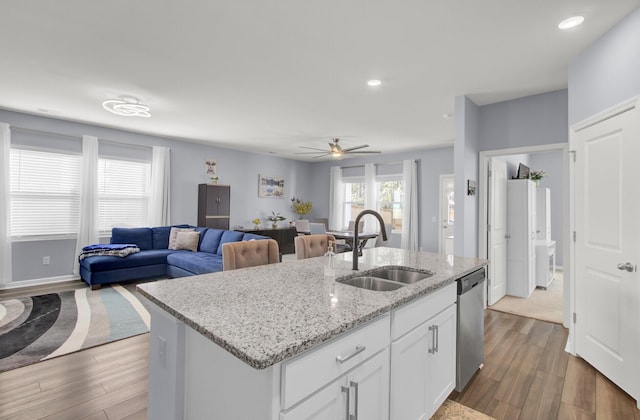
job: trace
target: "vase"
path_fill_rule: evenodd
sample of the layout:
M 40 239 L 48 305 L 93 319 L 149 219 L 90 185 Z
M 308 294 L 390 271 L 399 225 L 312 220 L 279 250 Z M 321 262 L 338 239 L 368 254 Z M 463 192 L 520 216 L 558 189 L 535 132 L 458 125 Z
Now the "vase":
M 538 179 L 535 180 L 536 187 L 539 187 L 540 183 L 540 180 Z
M 272 225 L 272 229 L 277 229 L 278 224 L 276 223 L 278 222 L 273 222 Z

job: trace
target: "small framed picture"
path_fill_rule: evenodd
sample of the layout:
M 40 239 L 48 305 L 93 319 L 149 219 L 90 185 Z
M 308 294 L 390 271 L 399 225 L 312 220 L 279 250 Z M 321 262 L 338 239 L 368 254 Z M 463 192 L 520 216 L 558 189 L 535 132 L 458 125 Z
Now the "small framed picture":
M 476 181 L 468 180 L 467 183 L 467 195 L 472 196 L 476 194 Z
M 258 188 L 258 196 L 262 198 L 284 198 L 284 177 L 261 175 L 260 173 L 259 177 Z

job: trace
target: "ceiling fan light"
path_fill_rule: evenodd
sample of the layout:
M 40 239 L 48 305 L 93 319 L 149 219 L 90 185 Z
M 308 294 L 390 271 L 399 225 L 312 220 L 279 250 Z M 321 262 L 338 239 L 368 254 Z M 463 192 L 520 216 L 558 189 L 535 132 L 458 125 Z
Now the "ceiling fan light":
M 109 99 L 102 102 L 102 105 L 104 109 L 114 114 L 122 116 L 135 116 L 147 118 L 151 116 L 150 112 L 150 107 L 140 103 L 138 99 L 130 96 L 121 96 L 117 99 Z

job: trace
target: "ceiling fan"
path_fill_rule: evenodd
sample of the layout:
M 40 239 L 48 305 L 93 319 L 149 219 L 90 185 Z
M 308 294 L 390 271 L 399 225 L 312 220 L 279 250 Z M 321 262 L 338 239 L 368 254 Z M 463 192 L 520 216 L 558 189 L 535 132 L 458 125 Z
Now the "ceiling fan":
M 340 158 L 348 154 L 378 154 L 382 152 L 378 151 L 365 151 L 359 150 L 370 146 L 366 144 L 348 148 L 349 149 L 344 149 L 340 146 L 339 142 L 340 138 L 333 138 L 331 142 L 328 143 L 329 146 L 329 150 L 310 147 L 302 146 L 298 147 L 315 151 L 311 152 L 298 152 L 294 154 L 317 154 L 311 158 L 315 159 L 331 155 L 336 158 Z

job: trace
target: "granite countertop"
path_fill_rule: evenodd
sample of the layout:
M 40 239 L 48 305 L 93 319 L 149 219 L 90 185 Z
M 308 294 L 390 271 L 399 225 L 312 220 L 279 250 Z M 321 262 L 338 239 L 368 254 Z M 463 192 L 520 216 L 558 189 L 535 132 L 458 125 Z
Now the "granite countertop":
M 458 278 L 486 265 L 487 260 L 448 256 L 383 247 L 364 250 L 363 255 L 359 260 L 359 272 L 352 271 L 352 253 L 336 254 L 336 277 L 361 275 L 374 268 L 391 265 L 398 265 L 435 273 L 432 277 L 388 292 L 372 291 L 338 283 L 324 276 L 325 257 L 321 257 L 262 266 L 160 281 L 138 285 L 139 292 L 155 304 L 254 368 L 263 369 L 329 340 L 399 306 L 453 282 Z

